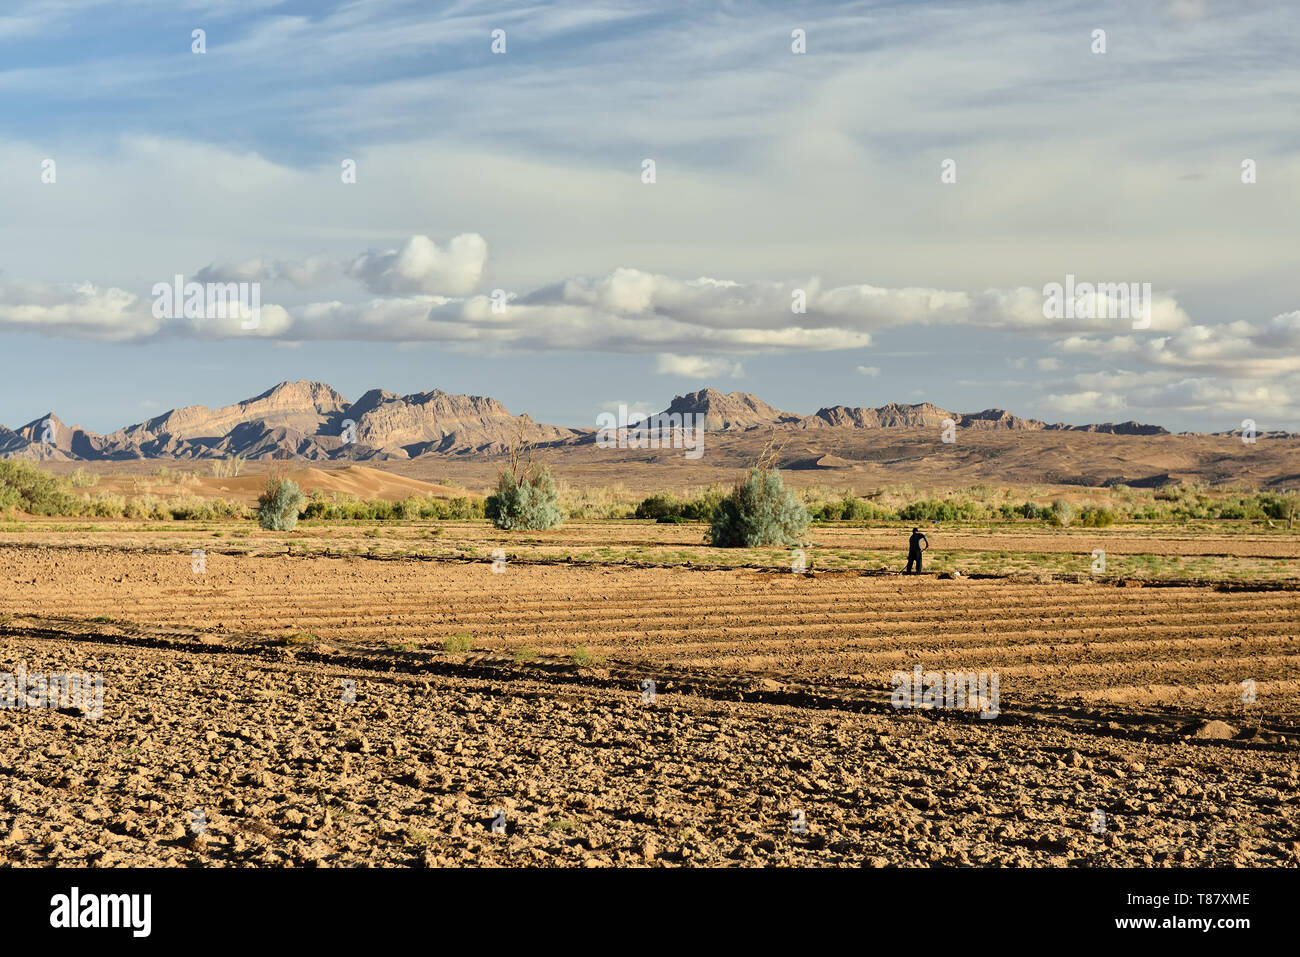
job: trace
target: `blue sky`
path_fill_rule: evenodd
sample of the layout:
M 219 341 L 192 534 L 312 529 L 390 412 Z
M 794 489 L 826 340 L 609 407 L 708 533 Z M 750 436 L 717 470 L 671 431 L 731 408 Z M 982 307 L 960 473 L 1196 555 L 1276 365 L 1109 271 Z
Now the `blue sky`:
M 74 424 L 105 431 L 183 404 L 225 405 L 287 379 L 323 379 L 353 399 L 369 388 L 485 393 L 553 424 L 589 426 L 611 402 L 659 409 L 675 394 L 703 387 L 749 391 L 787 410 L 928 400 L 962 412 L 996 406 L 1056 422 L 1140 419 L 1179 429 L 1300 429 L 1300 297 L 1294 271 L 1300 245 L 1299 6 L 1246 0 L 1133 0 L 1125 2 L 427 4 L 169 0 L 10 0 L 0 16 L 0 420 L 13 428 L 52 410 Z M 225 319 L 155 316 L 153 286 L 178 274 L 199 281 L 258 281 L 263 307 L 256 330 Z M 1072 275 L 1089 282 L 1152 284 L 1151 327 L 1135 331 L 1125 317 L 1047 318 L 1044 286 Z M 791 52 L 793 30 L 806 32 L 806 54 Z M 193 30 L 205 30 L 206 53 L 192 53 Z M 492 31 L 505 30 L 506 51 L 492 53 Z M 643 160 L 655 160 L 655 183 L 642 182 Z M 356 162 L 356 183 L 343 183 L 343 161 Z M 503 313 L 490 307 L 496 289 L 510 297 Z M 1242 182 L 1244 160 L 1254 160 L 1256 182 Z M 957 181 L 940 180 L 950 158 Z

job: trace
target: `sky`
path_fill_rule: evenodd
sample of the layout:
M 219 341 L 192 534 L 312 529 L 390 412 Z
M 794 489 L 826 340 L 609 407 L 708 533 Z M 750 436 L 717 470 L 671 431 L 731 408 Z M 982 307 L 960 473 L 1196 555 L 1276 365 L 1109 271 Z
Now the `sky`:
M 291 379 L 323 380 L 353 400 L 370 388 L 490 395 L 542 422 L 585 428 L 618 403 L 649 412 L 696 388 L 750 392 L 787 411 L 928 401 L 961 413 L 997 407 L 1052 422 L 1149 421 L 1177 430 L 1300 429 L 1300 3 L 1245 0 L 784 3 L 436 3 L 399 0 L 8 0 L 0 10 L 0 422 L 15 428 L 52 411 L 69 423 L 106 432 L 183 404 L 226 405 Z M 191 313 L 163 298 L 178 274 L 185 283 L 256 283 L 258 319 Z M 1107 283 L 1112 293 L 1053 311 L 1051 284 Z M 1123 283 L 1151 296 L 1121 303 L 1111 284 Z

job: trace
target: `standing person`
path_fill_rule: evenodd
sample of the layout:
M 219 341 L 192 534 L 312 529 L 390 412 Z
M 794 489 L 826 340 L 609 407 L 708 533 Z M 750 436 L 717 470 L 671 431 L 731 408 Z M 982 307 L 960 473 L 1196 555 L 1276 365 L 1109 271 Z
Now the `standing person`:
M 913 573 L 913 564 L 915 564 L 915 573 L 920 574 L 922 570 L 922 543 L 928 550 L 928 541 L 924 534 L 920 533 L 918 528 L 914 527 L 909 540 L 907 568 L 905 574 Z

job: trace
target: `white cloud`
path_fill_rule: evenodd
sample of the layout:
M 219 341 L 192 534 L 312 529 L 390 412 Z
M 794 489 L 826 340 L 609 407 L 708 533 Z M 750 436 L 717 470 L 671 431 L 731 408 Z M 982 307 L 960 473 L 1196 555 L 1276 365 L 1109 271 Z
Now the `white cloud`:
M 1160 385 L 1134 389 L 1130 395 L 1131 400 L 1152 407 L 1196 411 L 1248 413 L 1259 419 L 1276 421 L 1293 408 L 1297 393 L 1277 385 L 1246 382 L 1188 378 Z
M 721 358 L 706 358 L 695 356 L 686 356 L 670 354 L 662 354 L 657 359 L 655 372 L 693 379 L 711 379 L 721 377 L 739 378 L 745 373 L 740 363 Z
M 483 279 L 488 245 L 479 233 L 463 233 L 442 246 L 419 234 L 398 247 L 344 259 L 315 256 L 297 260 L 251 259 L 199 270 L 199 280 L 254 281 L 302 290 L 352 276 L 376 294 L 364 300 L 346 296 L 307 302 L 273 301 L 263 288 L 260 325 L 247 330 L 239 317 L 154 320 L 149 301 L 123 289 L 85 284 L 60 287 L 13 283 L 0 286 L 0 327 L 97 340 L 145 340 L 156 337 L 272 339 L 286 344 L 314 341 L 439 342 L 477 353 L 572 351 L 657 354 L 656 372 L 700 380 L 744 375 L 738 356 L 857 349 L 870 345 L 874 331 L 907 327 L 967 327 L 1010 336 L 1045 336 L 1080 327 L 1080 322 L 1044 319 L 1041 293 L 1025 287 L 968 292 L 918 287 L 888 288 L 866 284 L 825 287 L 819 279 L 739 281 L 709 277 L 683 279 L 621 266 L 604 275 L 570 277 L 512 297 L 502 311 L 488 294 L 431 294 L 427 290 L 472 288 Z M 1110 412 L 1147 395 L 1151 405 L 1162 405 L 1182 396 L 1190 409 L 1212 402 L 1277 402 L 1284 395 L 1270 379 L 1300 370 L 1300 311 L 1282 314 L 1262 323 L 1238 321 L 1220 326 L 1192 325 L 1176 301 L 1168 300 L 1162 313 L 1167 330 L 1107 336 L 1071 335 L 1057 343 L 1062 354 L 1119 357 L 1142 372 L 1165 372 L 1166 379 L 1112 383 L 1112 391 L 1082 382 L 1080 392 L 1054 394 L 1052 408 L 1075 413 L 1093 403 Z M 1259 376 L 1264 392 L 1234 389 L 1206 399 L 1205 389 L 1145 392 L 1173 379 L 1236 378 Z M 792 291 L 805 293 L 806 312 L 791 313 Z M 1036 359 L 1039 371 L 1059 371 L 1060 358 Z M 860 375 L 879 376 L 878 366 L 860 366 Z M 1026 359 L 1008 358 L 1014 368 L 1024 368 Z
M 102 288 L 88 282 L 58 286 L 36 283 L 0 283 L 0 328 L 56 336 L 115 341 L 135 339 L 154 334 L 159 324 L 141 305 L 140 297 L 116 287 Z
M 1139 347 L 1139 341 L 1133 336 L 1117 336 L 1106 339 L 1092 339 L 1082 336 L 1071 336 L 1058 343 L 1058 347 L 1064 353 L 1083 353 L 1095 355 L 1116 355 L 1130 353 L 1137 351 Z
M 299 260 L 273 260 L 258 258 L 243 261 L 211 264 L 200 269 L 193 278 L 200 282 L 256 281 L 267 283 L 286 282 L 299 289 L 317 288 L 347 277 L 360 281 L 373 293 L 402 295 L 413 294 L 464 294 L 474 290 L 482 278 L 487 258 L 487 241 L 476 232 L 454 236 L 443 248 L 425 235 L 413 235 L 399 248 L 361 253 L 345 263 L 319 254 Z
M 1262 325 L 1239 321 L 1217 326 L 1191 325 L 1171 331 L 1168 335 L 1150 337 L 1122 336 L 1105 339 L 1072 336 L 1058 343 L 1063 352 L 1107 356 L 1122 355 L 1140 358 L 1152 367 L 1225 376 L 1274 376 L 1300 370 L 1300 310 L 1274 316 Z
M 1162 368 L 1138 371 L 1130 370 L 1108 370 L 1075 374 L 1068 379 L 1080 391 L 1052 406 L 1068 412 L 1082 411 L 1076 403 L 1086 405 L 1090 397 L 1111 397 L 1100 401 L 1100 408 L 1141 408 L 1219 414 L 1217 421 L 1222 421 L 1222 413 L 1253 415 L 1256 419 L 1277 422 L 1293 418 L 1300 410 L 1296 402 L 1300 395 L 1300 376 L 1267 382 L 1231 378 L 1184 376 L 1177 370 Z
M 401 248 L 380 252 L 369 252 L 357 257 L 348 267 L 349 274 L 363 281 L 372 292 L 396 294 L 422 293 L 427 294 L 462 294 L 472 291 L 481 279 L 487 256 L 487 243 L 477 232 L 455 236 L 444 249 L 424 235 L 412 236 Z
M 164 337 L 271 339 L 287 347 L 310 341 L 438 342 L 477 353 L 571 351 L 655 353 L 657 373 L 702 381 L 745 374 L 738 355 L 856 349 L 871 345 L 874 332 L 898 328 L 965 327 L 1011 337 L 1068 335 L 1056 343 L 1062 355 L 1121 357 L 1134 371 L 1083 372 L 1073 378 L 1079 391 L 1051 393 L 1044 401 L 1058 412 L 1089 417 L 1140 407 L 1192 410 L 1292 410 L 1296 389 L 1282 385 L 1277 378 L 1300 371 L 1300 311 L 1285 312 L 1263 322 L 1236 321 L 1215 326 L 1195 324 L 1171 296 L 1155 296 L 1151 330 L 1132 331 L 1127 321 L 1045 319 L 1041 290 L 1025 287 L 971 291 L 857 284 L 827 287 L 817 276 L 799 280 L 680 278 L 621 265 L 603 275 L 577 275 L 513 295 L 505 311 L 494 309 L 490 295 L 472 292 L 485 280 L 488 245 L 480 233 L 460 233 L 441 245 L 419 234 L 397 246 L 350 256 L 316 254 L 296 259 L 251 258 L 206 266 L 193 276 L 199 281 L 264 282 L 260 326 L 245 330 L 239 317 L 155 320 L 149 299 L 112 285 L 0 283 L 0 327 L 57 336 L 122 342 Z M 320 289 L 356 279 L 373 295 L 293 302 L 293 292 Z M 1033 360 L 1042 373 L 1061 370 L 1060 358 Z M 805 312 L 791 312 L 793 291 L 803 292 Z M 878 366 L 858 366 L 860 375 L 879 377 Z M 270 288 L 288 294 L 288 300 L 268 301 Z M 1013 368 L 1024 368 L 1029 359 L 1007 357 Z
M 1096 391 L 1086 391 L 1077 393 L 1049 394 L 1045 401 L 1049 407 L 1063 414 L 1089 416 L 1112 414 L 1123 410 L 1126 406 L 1124 396 Z

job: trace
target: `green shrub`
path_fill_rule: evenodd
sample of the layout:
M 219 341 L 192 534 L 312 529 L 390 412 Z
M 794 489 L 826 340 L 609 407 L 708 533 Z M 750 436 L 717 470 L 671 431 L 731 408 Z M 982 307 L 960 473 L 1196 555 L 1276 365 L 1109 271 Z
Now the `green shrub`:
M 984 510 L 979 504 L 968 501 L 938 500 L 926 500 L 908 504 L 898 511 L 899 519 L 912 522 L 925 521 L 944 521 L 973 520 L 983 517 Z
M 481 500 L 458 496 L 448 501 L 429 496 L 419 497 L 412 496 L 395 504 L 382 500 L 360 501 L 353 496 L 336 494 L 333 501 L 327 501 L 315 491 L 301 511 L 304 520 L 344 521 L 349 520 L 372 521 L 400 521 L 483 518 L 484 506 Z
M 213 517 L 213 510 L 207 501 L 197 496 L 190 495 L 174 498 L 167 503 L 166 508 L 171 518 L 178 520 L 193 520 L 208 519 Z
M 468 652 L 472 650 L 474 641 L 472 634 L 468 633 L 458 633 L 447 637 L 443 643 L 444 650 L 451 652 Z
M 0 512 L 6 512 L 18 508 L 22 501 L 22 497 L 18 489 L 5 485 L 0 485 Z
M 82 505 L 80 500 L 71 490 L 71 483 L 44 472 L 32 464 L 20 460 L 4 459 L 0 461 L 0 490 L 8 489 L 0 500 L 6 503 L 5 508 L 15 508 L 33 515 L 76 515 L 81 513 Z
M 1050 520 L 1054 526 L 1069 527 L 1075 516 L 1075 509 L 1070 503 L 1063 499 L 1057 499 L 1052 503 Z
M 716 508 L 711 517 L 709 540 L 716 547 L 791 546 L 799 543 L 809 524 L 809 517 L 806 509 L 791 492 L 785 490 L 779 470 L 755 467 Z
M 85 514 L 95 517 L 111 518 L 124 516 L 127 509 L 126 499 L 122 496 L 109 493 L 102 493 L 86 500 L 84 504 Z
M 1022 516 L 1029 519 L 1048 520 L 1050 516 L 1051 512 L 1050 508 L 1044 507 L 1031 502 L 1026 502 L 1019 508 Z
M 144 494 L 136 497 L 128 502 L 125 511 L 125 517 L 137 519 L 166 520 L 172 517 L 161 498 L 151 494 Z
M 213 509 L 214 517 L 221 518 L 231 518 L 240 519 L 245 518 L 248 513 L 247 508 L 243 503 L 234 500 L 222 499 L 214 499 L 209 501 Z
M 672 494 L 656 494 L 645 499 L 635 508 L 634 517 L 638 519 L 658 520 L 669 517 L 680 517 L 681 504 Z
M 265 529 L 275 531 L 290 531 L 295 528 L 299 517 L 299 506 L 303 497 L 299 488 L 295 483 L 283 476 L 272 476 L 267 482 L 265 489 L 259 497 L 257 513 L 260 525 Z
M 315 499 L 308 502 L 302 512 L 302 519 L 309 520 L 324 519 L 330 517 L 330 513 L 331 507 L 329 503 L 319 499 Z
M 84 468 L 79 466 L 69 477 L 70 484 L 75 488 L 81 488 L 97 486 L 100 481 L 100 476 L 96 473 L 89 473 Z
M 1080 524 L 1084 527 L 1107 527 L 1113 525 L 1116 519 L 1115 513 L 1109 509 L 1102 507 L 1097 508 L 1084 508 L 1079 517 Z
M 445 503 L 447 510 L 447 518 L 455 520 L 462 520 L 485 517 L 485 503 L 483 499 L 472 498 L 465 496 L 456 496 Z
M 683 515 L 687 518 L 699 521 L 711 521 L 713 515 L 726 496 L 721 488 L 711 488 L 685 505 Z
M 634 518 L 661 521 L 665 519 L 679 519 L 683 521 L 710 521 L 714 513 L 723 500 L 725 494 L 719 489 L 711 489 L 692 499 L 682 500 L 670 494 L 657 494 L 644 499 L 636 508 L 633 514 Z
M 605 656 L 591 653 L 587 647 L 584 645 L 574 649 L 572 653 L 572 660 L 579 666 L 586 667 L 596 665 L 602 665 L 605 661 Z
M 485 514 L 499 529 L 546 530 L 558 527 L 566 518 L 558 503 L 559 496 L 555 482 L 548 469 L 529 467 L 522 470 L 513 469 L 500 472 L 496 494 L 489 496 L 485 505 Z
M 1264 493 L 1257 496 L 1258 506 L 1263 516 L 1272 519 L 1287 520 L 1290 524 L 1294 519 L 1295 513 L 1300 510 L 1297 506 L 1300 502 L 1300 497 L 1295 493 Z
M 863 498 L 845 497 L 838 501 L 826 502 L 814 508 L 811 516 L 818 521 L 848 521 L 893 520 L 899 516 L 896 512 L 877 505 Z

